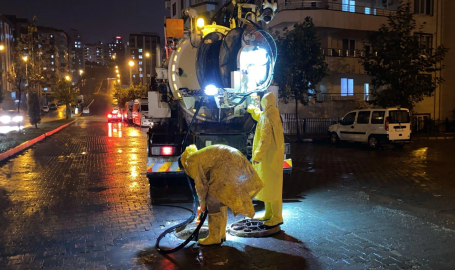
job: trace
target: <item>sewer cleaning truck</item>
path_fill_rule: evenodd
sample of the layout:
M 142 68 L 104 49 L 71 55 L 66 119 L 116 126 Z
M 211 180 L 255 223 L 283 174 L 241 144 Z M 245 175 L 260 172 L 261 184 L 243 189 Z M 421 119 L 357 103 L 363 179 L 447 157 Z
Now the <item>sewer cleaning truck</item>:
M 172 38 L 167 34 L 166 59 L 161 62 L 159 46 L 156 53 L 157 57 L 157 90 L 148 92 L 149 110 L 148 115 L 152 122 L 148 130 L 147 155 L 147 176 L 151 183 L 158 181 L 164 177 L 183 173 L 178 166 L 178 158 L 187 145 L 194 144 L 200 149 L 213 144 L 225 144 L 237 149 L 250 159 L 256 123 L 246 111 L 248 105 L 260 106 L 261 97 L 270 90 L 277 53 L 277 48 L 271 35 L 259 26 L 272 20 L 276 10 L 276 5 L 264 0 L 261 6 L 245 1 L 228 1 L 210 18 L 201 17 L 194 8 L 184 10 L 182 19 L 167 19 L 166 24 L 167 29 L 173 25 L 180 25 L 181 29 L 174 29 Z M 285 157 L 290 154 L 290 145 L 286 144 L 283 165 L 284 172 L 288 173 L 292 170 L 291 160 Z

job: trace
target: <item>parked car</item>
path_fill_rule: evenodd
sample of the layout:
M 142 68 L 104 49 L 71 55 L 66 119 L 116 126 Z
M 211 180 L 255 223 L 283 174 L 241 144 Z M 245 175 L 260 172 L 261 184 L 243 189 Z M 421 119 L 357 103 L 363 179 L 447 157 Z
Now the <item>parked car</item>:
M 44 105 L 44 107 L 43 105 L 41 111 L 45 113 L 49 113 L 49 106 Z
M 115 121 L 122 121 L 122 116 L 121 112 L 117 109 L 113 109 L 107 116 L 108 120 L 108 122 Z
M 10 110 L 6 111 L 1 111 L 0 114 L 0 124 L 5 125 L 22 124 L 24 117 L 15 110 Z
M 57 110 L 57 105 L 54 103 L 50 103 L 49 105 L 49 109 L 52 110 Z
M 83 110 L 83 114 L 89 114 L 89 112 L 90 112 L 88 107 L 84 107 Z
M 411 122 L 409 110 L 404 108 L 388 108 L 386 109 L 365 109 L 352 111 L 346 114 L 338 124 L 331 125 L 328 130 L 331 142 L 335 144 L 341 141 L 347 141 L 364 142 L 368 143 L 371 148 L 376 148 L 383 144 L 391 144 L 398 148 L 402 148 L 405 144 L 410 143 L 411 129 Z

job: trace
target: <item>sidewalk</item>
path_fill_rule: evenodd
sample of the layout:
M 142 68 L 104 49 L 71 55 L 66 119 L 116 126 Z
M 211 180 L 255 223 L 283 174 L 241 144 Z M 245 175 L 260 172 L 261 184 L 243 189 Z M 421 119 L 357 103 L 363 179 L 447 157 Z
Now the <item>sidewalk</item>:
M 7 133 L 0 136 L 0 153 L 3 153 L 20 145 L 25 142 L 29 141 L 38 137 L 44 134 L 54 130 L 62 126 L 75 120 L 73 117 L 69 119 L 62 119 L 54 121 L 46 122 L 38 125 L 37 129 L 33 126 L 23 127 L 18 131 L 11 131 Z

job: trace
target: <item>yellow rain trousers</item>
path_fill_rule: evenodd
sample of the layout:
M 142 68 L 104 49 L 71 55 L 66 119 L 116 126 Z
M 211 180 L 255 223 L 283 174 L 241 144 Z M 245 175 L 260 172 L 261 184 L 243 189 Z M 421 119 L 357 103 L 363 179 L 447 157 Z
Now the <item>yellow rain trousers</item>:
M 259 108 L 248 108 L 248 112 L 251 113 L 253 119 L 258 121 L 253 143 L 253 153 L 252 160 L 260 163 L 253 165 L 265 187 L 256 195 L 256 199 L 266 202 L 282 201 L 283 175 L 284 145 L 284 139 L 282 123 L 280 117 L 278 108 L 276 106 L 276 96 L 272 93 L 266 93 L 260 103 L 264 110 L 262 113 Z
M 189 145 L 181 157 L 181 161 L 185 172 L 195 181 L 195 185 L 199 200 L 200 205 L 206 205 L 207 193 L 231 209 L 236 216 L 239 213 L 250 218 L 254 217 L 255 212 L 252 200 L 256 195 L 262 189 L 263 185 L 258 175 L 251 164 L 241 152 L 234 148 L 224 145 L 214 145 L 198 150 L 195 145 Z

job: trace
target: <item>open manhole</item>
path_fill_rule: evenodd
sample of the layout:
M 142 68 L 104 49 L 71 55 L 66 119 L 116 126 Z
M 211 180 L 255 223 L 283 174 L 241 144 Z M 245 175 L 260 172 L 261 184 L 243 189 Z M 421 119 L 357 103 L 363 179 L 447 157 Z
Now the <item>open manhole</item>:
M 232 223 L 229 227 L 229 234 L 240 237 L 263 237 L 271 235 L 277 233 L 281 230 L 280 226 L 272 227 L 273 228 L 268 228 L 264 225 L 262 221 L 254 219 L 245 219 Z
M 184 240 L 188 239 L 188 238 L 193 232 L 196 228 L 197 227 L 195 223 L 191 223 L 191 224 L 177 228 L 174 233 L 177 238 Z M 204 238 L 206 238 L 208 235 L 208 226 L 204 225 L 203 225 L 200 230 L 199 235 L 199 239 Z

